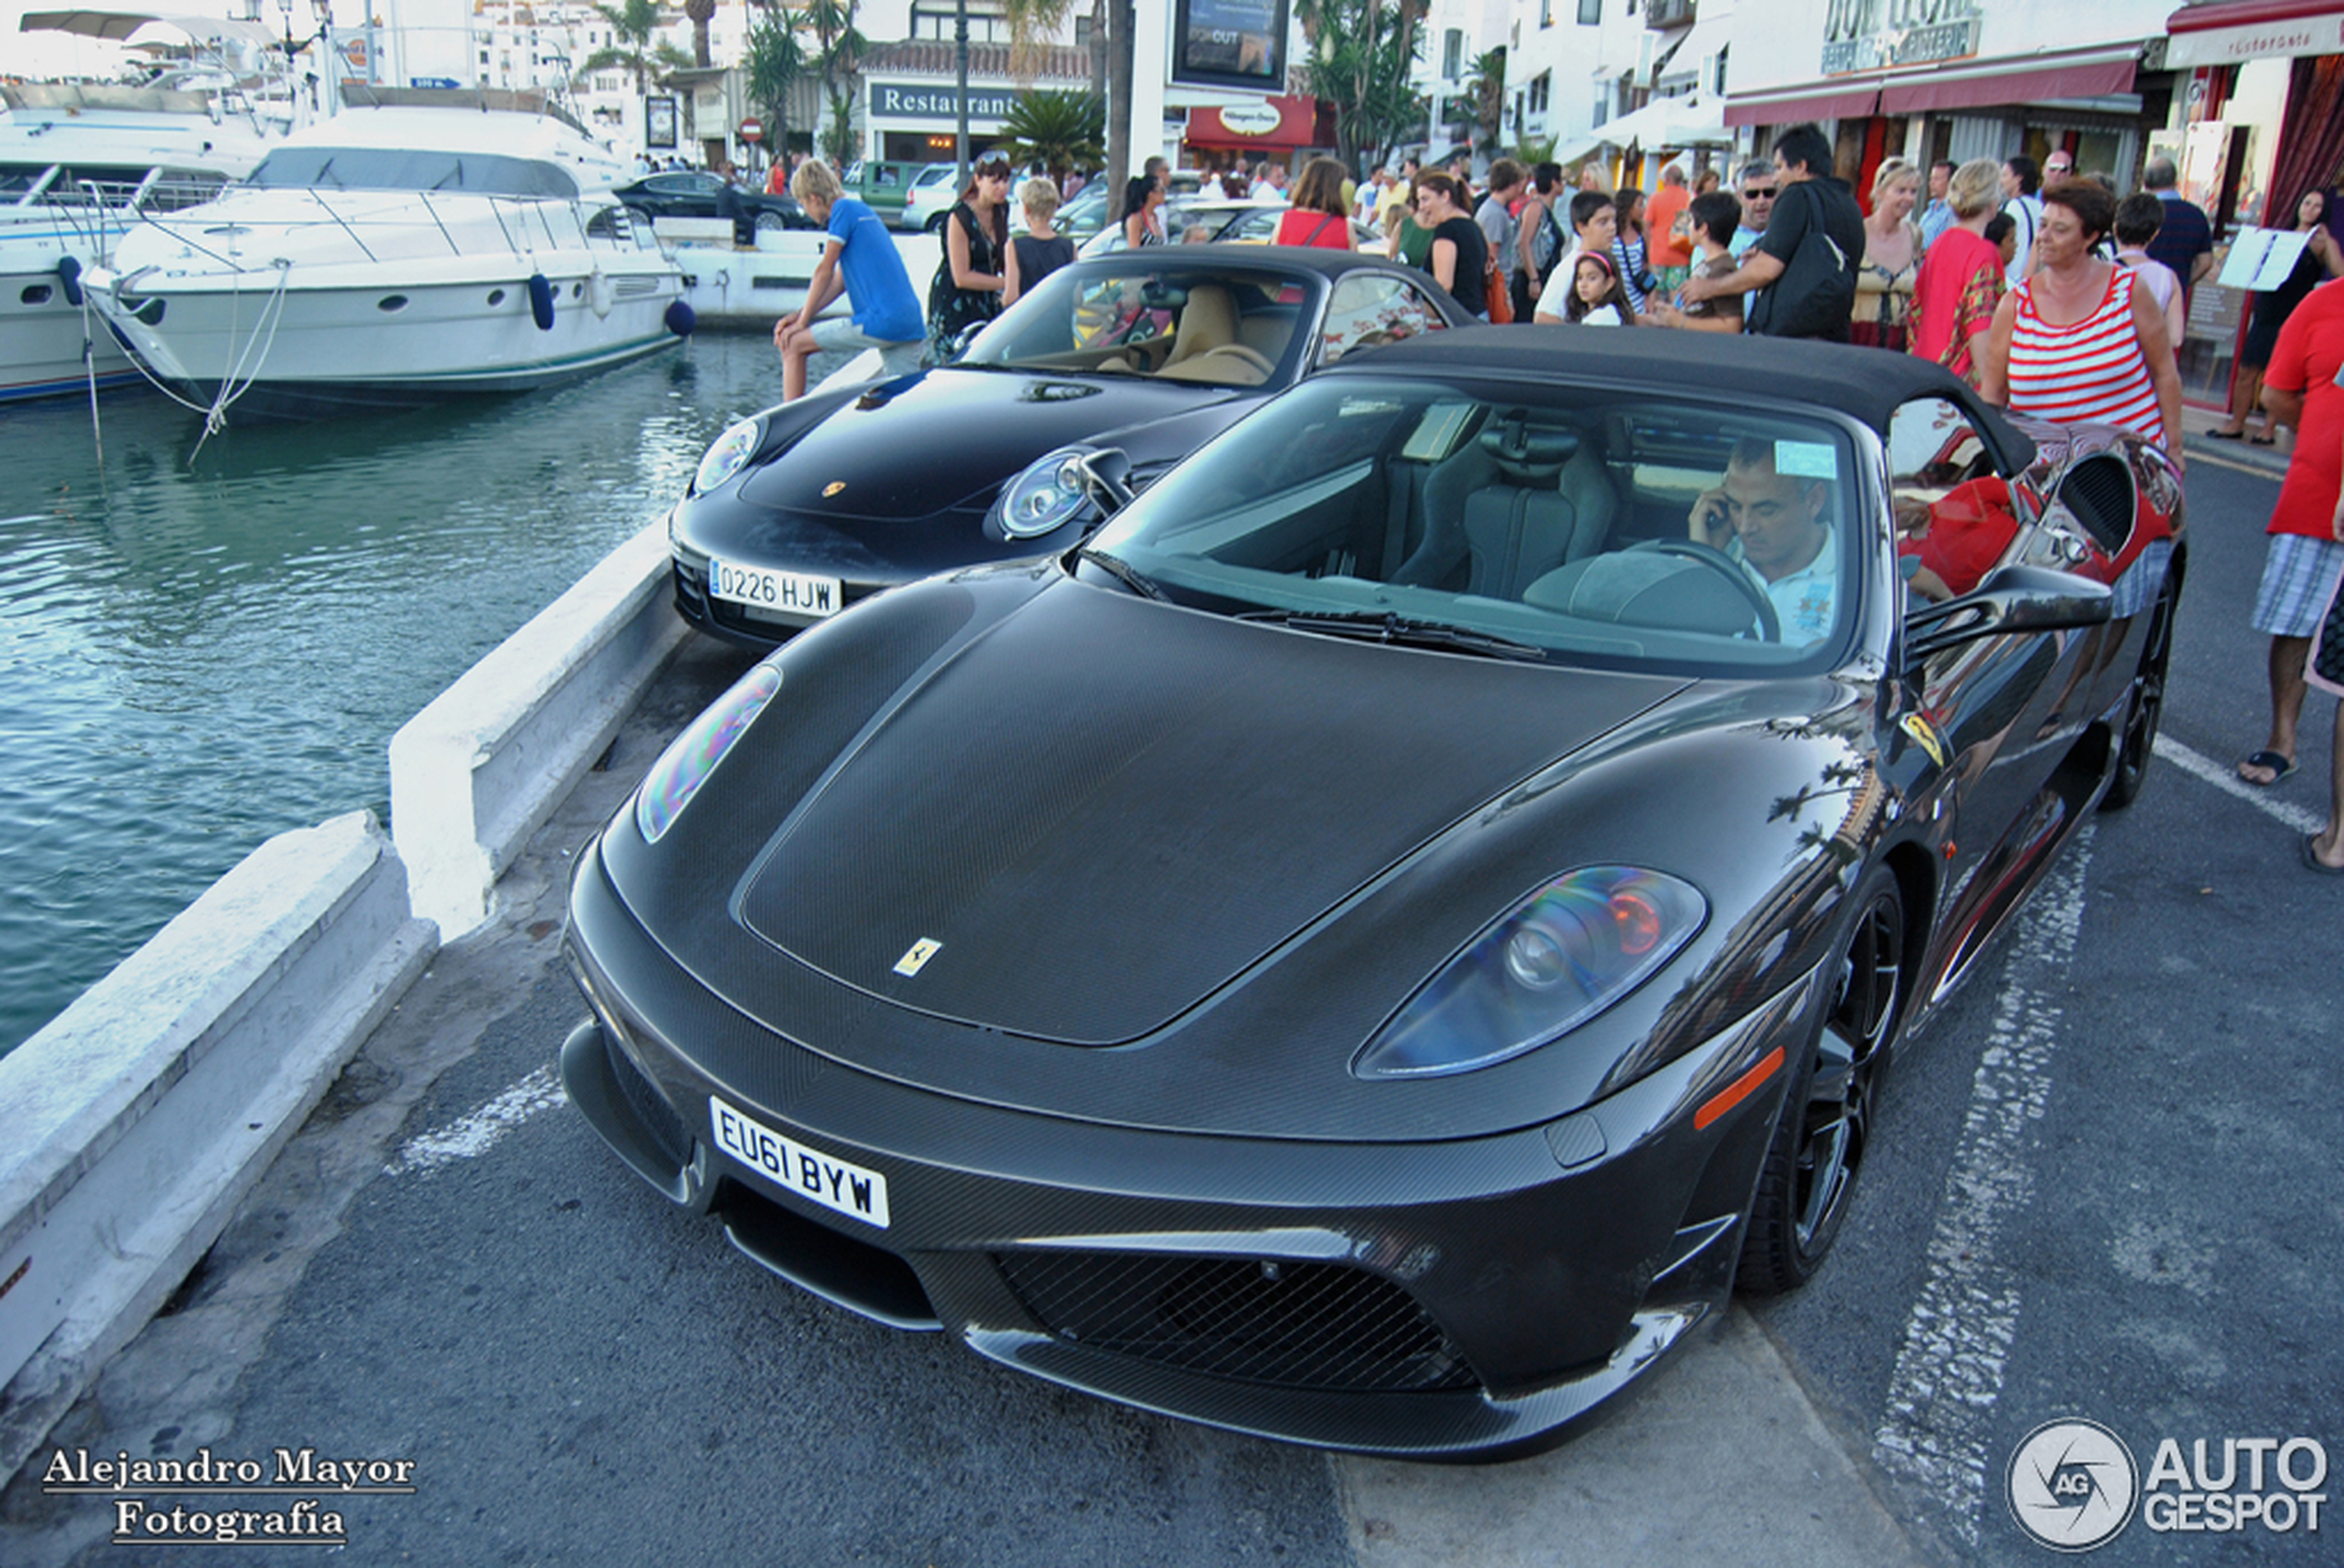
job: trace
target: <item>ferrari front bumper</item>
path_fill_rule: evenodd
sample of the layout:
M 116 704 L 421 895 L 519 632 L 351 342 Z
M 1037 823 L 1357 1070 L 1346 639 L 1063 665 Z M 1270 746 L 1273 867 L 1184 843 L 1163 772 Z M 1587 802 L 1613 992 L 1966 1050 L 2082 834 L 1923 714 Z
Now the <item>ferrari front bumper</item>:
M 561 1047 L 560 1070 L 571 1101 L 628 1165 L 677 1204 L 719 1215 L 735 1244 L 763 1265 L 831 1301 L 901 1328 L 950 1330 L 988 1359 L 1120 1402 L 1265 1438 L 1414 1458 L 1497 1458 L 1558 1442 L 1722 1305 L 1730 1287 L 1743 1215 L 1784 1090 L 1769 1053 L 1807 1023 L 1809 984 L 1799 984 L 1700 1047 L 1595 1106 L 1501 1135 L 1399 1143 L 1215 1137 L 1086 1121 L 963 1100 L 862 1072 L 763 1029 L 759 1048 L 783 1057 L 785 1092 L 754 1100 L 696 1060 L 693 1040 L 753 1026 L 676 964 L 626 909 L 591 851 L 573 882 L 568 952 L 595 1013 Z M 867 1185 L 863 1208 L 841 1200 L 857 1174 Z

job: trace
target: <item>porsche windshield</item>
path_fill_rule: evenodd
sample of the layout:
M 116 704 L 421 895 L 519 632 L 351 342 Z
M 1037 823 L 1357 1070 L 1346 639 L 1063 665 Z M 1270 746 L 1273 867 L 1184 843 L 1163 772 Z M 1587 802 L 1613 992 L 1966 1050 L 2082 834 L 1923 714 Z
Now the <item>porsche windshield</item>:
M 1824 419 L 1620 389 L 1335 375 L 1308 381 L 1240 423 L 1143 492 L 1093 545 L 1158 592 L 1186 604 L 1318 633 L 1464 651 L 1699 673 L 1780 670 L 1818 663 L 1840 645 L 1853 614 L 1860 535 L 1878 509 L 1864 507 L 1854 445 L 1845 429 Z
M 981 333 L 962 363 L 973 365 L 1137 377 L 1246 386 L 1264 384 L 1278 376 L 1307 337 L 1321 285 L 1316 275 L 1233 265 L 1152 266 L 1135 262 L 1124 269 L 1061 269 Z

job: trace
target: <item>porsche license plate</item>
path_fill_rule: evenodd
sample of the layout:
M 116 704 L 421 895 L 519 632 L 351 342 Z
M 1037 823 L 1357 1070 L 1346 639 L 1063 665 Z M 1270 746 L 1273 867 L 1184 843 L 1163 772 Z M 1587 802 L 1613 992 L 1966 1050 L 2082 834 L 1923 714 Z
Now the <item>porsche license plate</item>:
M 709 592 L 713 598 L 757 608 L 819 618 L 832 615 L 842 607 L 842 584 L 840 579 L 743 566 L 712 558 L 709 569 Z
M 888 1228 L 890 1217 L 886 1179 L 881 1174 L 824 1154 L 775 1132 L 716 1097 L 711 1096 L 709 1113 L 718 1146 L 797 1195 L 879 1228 Z

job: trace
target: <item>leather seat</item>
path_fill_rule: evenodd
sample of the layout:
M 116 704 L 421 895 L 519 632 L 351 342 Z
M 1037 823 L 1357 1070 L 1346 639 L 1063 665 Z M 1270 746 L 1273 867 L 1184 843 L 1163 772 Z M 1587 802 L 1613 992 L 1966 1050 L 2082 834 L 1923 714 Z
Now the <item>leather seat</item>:
M 1191 289 L 1178 318 L 1174 344 L 1163 368 L 1166 372 L 1211 351 L 1238 342 L 1238 314 L 1232 295 L 1224 285 L 1207 284 Z
M 1424 487 L 1425 528 L 1423 542 L 1393 578 L 1395 582 L 1436 587 L 1452 579 L 1461 561 L 1469 567 L 1464 592 L 1517 601 L 1531 583 L 1566 563 L 1591 557 L 1603 548 L 1617 510 L 1617 497 L 1596 449 L 1573 429 L 1530 429 L 1519 416 L 1493 424 L 1477 437 L 1469 462 L 1430 475 Z

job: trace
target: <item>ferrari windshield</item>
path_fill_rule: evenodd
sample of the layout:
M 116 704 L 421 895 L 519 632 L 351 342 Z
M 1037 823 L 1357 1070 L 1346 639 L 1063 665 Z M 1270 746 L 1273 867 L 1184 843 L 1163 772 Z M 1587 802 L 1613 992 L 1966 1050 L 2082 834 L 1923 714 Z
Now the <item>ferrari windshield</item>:
M 1153 266 L 1141 259 L 1109 272 L 1085 267 L 1060 269 L 980 334 L 962 363 L 973 365 L 1135 377 L 1250 386 L 1284 378 L 1307 341 L 1322 285 L 1316 274 L 1215 262 Z
M 1694 673 L 1763 672 L 1818 664 L 1841 643 L 1853 616 L 1860 534 L 1878 509 L 1862 506 L 1855 444 L 1844 427 L 1820 417 L 1622 389 L 1334 375 L 1314 378 L 1266 405 L 1153 485 L 1099 536 L 1093 547 L 1156 592 L 1191 605 L 1309 631 L 1412 645 Z

